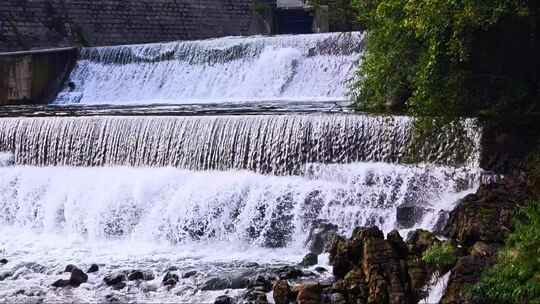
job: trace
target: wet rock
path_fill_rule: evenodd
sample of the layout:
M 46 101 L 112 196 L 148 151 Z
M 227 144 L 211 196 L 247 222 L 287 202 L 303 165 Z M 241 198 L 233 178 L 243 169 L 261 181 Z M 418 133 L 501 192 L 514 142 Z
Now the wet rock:
M 197 271 L 193 270 L 191 271 L 189 271 L 182 274 L 182 278 L 184 278 L 184 279 L 192 277 L 196 275 L 197 273 Z
M 11 271 L 6 271 L 1 273 L 0 274 L 0 281 L 2 281 L 8 278 L 9 277 L 13 276 L 13 272 Z
M 407 202 L 397 207 L 396 214 L 396 220 L 399 228 L 403 229 L 410 228 L 414 227 L 414 225 L 420 222 L 426 213 L 432 210 L 421 205 L 416 202 Z
M 268 300 L 265 292 L 254 290 L 248 290 L 246 294 L 243 297 L 243 298 L 240 303 L 245 304 L 268 304 Z
M 344 279 L 337 282 L 333 285 L 333 289 L 342 293 L 346 294 L 348 299 L 353 303 L 364 303 L 367 298 L 367 287 L 365 283 L 366 279 L 362 269 L 356 267 L 347 274 Z
M 140 289 L 144 292 L 155 292 L 159 289 L 158 288 L 157 284 L 152 283 L 148 282 L 144 282 L 144 283 L 140 285 Z
M 162 281 L 162 284 L 166 286 L 175 286 L 179 280 L 179 276 L 176 274 L 171 272 L 167 272 L 164 277 Z
M 311 229 L 306 243 L 308 248 L 311 253 L 318 255 L 328 250 L 331 240 L 337 235 L 338 231 L 338 226 L 330 223 L 324 222 L 320 222 L 313 225 Z
M 267 274 L 258 274 L 248 280 L 248 288 L 255 288 L 259 287 L 262 291 L 267 292 L 271 291 L 272 289 L 272 281 L 274 278 Z
M 203 283 L 200 287 L 200 289 L 204 291 L 215 290 L 222 290 L 231 288 L 232 283 L 230 279 L 226 278 L 215 277 L 210 279 Z
M 489 184 L 481 185 L 477 193 L 466 196 L 450 214 L 448 222 L 443 232 L 446 237 L 457 240 L 461 244 L 467 246 L 472 246 L 475 242 L 480 241 L 487 243 L 503 243 L 512 226 L 512 218 L 518 202 L 523 202 L 527 200 L 527 187 L 526 183 L 520 179 L 508 177 L 500 181 Z
M 362 248 L 361 244 L 356 241 L 355 242 L 347 240 L 341 237 L 335 237 L 332 242 L 330 246 L 329 255 L 329 261 L 333 268 L 333 272 L 334 276 L 338 279 L 342 279 L 349 271 L 353 269 L 354 265 L 358 264 L 360 260 Z
M 347 301 L 344 295 L 340 293 L 333 293 L 329 295 L 329 303 L 332 304 L 347 304 Z
M 320 304 L 321 302 L 321 295 L 322 289 L 321 285 L 317 284 L 301 284 L 298 289 L 298 294 L 296 299 L 296 303 L 299 304 Z
M 78 268 L 74 268 L 71 273 L 70 279 L 69 280 L 69 284 L 73 287 L 78 287 L 82 284 L 88 281 L 88 275 Z
M 69 286 L 69 280 L 65 279 L 60 279 L 54 282 L 53 282 L 51 286 L 54 287 L 59 288 L 63 288 Z
M 321 273 L 326 273 L 328 270 L 326 268 L 322 267 L 316 267 L 315 270 L 316 272 Z
M 4 265 L 8 263 L 8 260 L 4 258 L 3 258 L 1 259 L 0 260 L 0 265 Z
M 74 269 L 78 269 L 77 268 L 76 266 L 72 264 L 68 264 L 65 268 L 63 272 L 65 273 L 68 272 L 66 273 L 71 273 Z
M 273 295 L 274 303 L 277 304 L 286 304 L 290 303 L 291 297 L 291 289 L 287 281 L 285 280 L 279 280 L 274 283 L 272 290 L 273 290 Z
M 87 273 L 94 273 L 99 271 L 99 266 L 96 264 L 91 264 L 88 270 L 87 269 Z
M 420 255 L 435 244 L 440 242 L 432 232 L 426 230 L 418 229 L 413 231 L 409 232 L 407 239 L 407 244 L 410 251 L 416 253 Z
M 114 284 L 111 286 L 113 290 L 119 290 L 123 289 L 128 285 L 124 282 L 119 282 L 115 284 Z
M 303 276 L 303 271 L 293 266 L 283 266 L 276 271 L 277 276 L 281 279 L 296 279 L 302 276 Z
M 155 277 L 153 273 L 148 271 L 134 270 L 128 274 L 127 279 L 130 281 L 140 280 L 149 281 L 153 280 Z
M 119 272 L 117 273 L 110 274 L 106 276 L 105 276 L 103 280 L 107 286 L 111 286 L 116 285 L 127 280 L 127 277 L 125 273 Z
M 467 291 L 466 286 L 471 286 L 477 283 L 483 270 L 490 265 L 489 261 L 486 259 L 473 256 L 460 257 L 452 271 L 448 283 L 446 291 L 441 301 L 442 304 L 471 303 L 470 295 Z
M 231 297 L 226 295 L 222 295 L 222 296 L 217 297 L 214 302 L 214 304 L 234 304 L 235 302 L 235 300 Z
M 300 264 L 301 266 L 308 267 L 315 265 L 318 263 L 318 255 L 314 253 L 308 253 L 303 259 Z

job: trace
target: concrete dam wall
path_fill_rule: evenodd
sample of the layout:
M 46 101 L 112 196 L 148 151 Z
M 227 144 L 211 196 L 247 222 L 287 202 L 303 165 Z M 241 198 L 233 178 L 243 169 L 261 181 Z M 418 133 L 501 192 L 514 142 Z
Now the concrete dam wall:
M 275 0 L 98 0 L 91 1 L 82 0 L 2 0 L 0 7 L 0 52 L 15 51 L 56 47 L 117 45 L 179 40 L 190 40 L 233 35 L 270 34 L 272 25 L 271 9 L 275 4 Z

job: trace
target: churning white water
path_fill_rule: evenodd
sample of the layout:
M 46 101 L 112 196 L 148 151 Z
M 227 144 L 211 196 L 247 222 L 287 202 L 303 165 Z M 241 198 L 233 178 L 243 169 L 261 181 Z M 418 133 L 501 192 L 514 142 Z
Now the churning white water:
M 241 102 L 279 100 L 341 100 L 345 99 L 348 84 L 354 74 L 363 47 L 362 33 L 331 33 L 321 34 L 266 37 L 231 37 L 198 41 L 178 42 L 125 46 L 86 48 L 81 50 L 80 57 L 64 89 L 53 103 L 62 104 L 79 103 L 83 104 L 180 103 L 213 103 L 221 101 Z

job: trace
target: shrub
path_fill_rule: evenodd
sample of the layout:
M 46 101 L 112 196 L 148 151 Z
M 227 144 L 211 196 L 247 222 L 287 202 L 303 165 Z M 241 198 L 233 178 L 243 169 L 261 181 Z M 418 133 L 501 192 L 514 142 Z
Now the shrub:
M 454 266 L 457 260 L 455 253 L 455 249 L 453 245 L 448 242 L 444 242 L 442 243 L 436 243 L 430 248 L 424 252 L 422 259 L 425 263 L 435 268 L 440 272 L 444 272 Z
M 515 224 L 515 230 L 508 238 L 506 246 L 500 253 L 498 257 L 497 264 L 483 273 L 480 282 L 471 289 L 474 296 L 487 300 L 493 303 L 509 304 L 534 303 L 540 303 L 540 202 L 531 202 L 527 207 L 520 211 L 516 217 Z

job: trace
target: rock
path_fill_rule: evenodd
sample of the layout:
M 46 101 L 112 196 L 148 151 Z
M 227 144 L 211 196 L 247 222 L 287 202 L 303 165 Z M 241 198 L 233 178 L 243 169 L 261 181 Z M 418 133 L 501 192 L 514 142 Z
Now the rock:
M 227 278 L 215 277 L 204 282 L 200 287 L 201 291 L 218 290 L 222 290 L 231 288 L 232 283 L 230 279 Z
M 4 258 L 0 259 L 0 264 L 3 265 L 7 264 L 8 262 L 8 260 Z
M 347 304 L 346 298 L 345 298 L 343 294 L 339 293 L 331 293 L 329 297 L 329 303 L 332 304 Z
M 217 297 L 214 302 L 214 304 L 234 304 L 235 302 L 235 300 L 231 297 L 226 295 L 222 295 L 222 296 Z
M 409 251 L 416 254 L 421 256 L 427 249 L 431 247 L 435 244 L 440 242 L 435 236 L 432 232 L 426 230 L 419 229 L 409 232 L 407 239 L 407 244 Z
M 182 278 L 189 278 L 195 276 L 197 273 L 197 271 L 193 270 L 192 271 L 184 272 L 186 273 L 182 274 Z
M 482 271 L 490 265 L 487 259 L 485 259 L 473 256 L 460 257 L 452 270 L 445 293 L 441 301 L 441 304 L 470 303 L 472 302 L 466 287 L 475 284 L 479 281 Z
M 416 226 L 414 225 L 420 222 L 426 213 L 433 210 L 431 208 L 427 208 L 421 205 L 416 202 L 407 202 L 397 207 L 396 214 L 396 220 L 399 228 L 403 229 L 410 228 Z
M 119 290 L 123 289 L 128 285 L 124 282 L 119 282 L 115 284 L 114 284 L 111 286 L 113 290 Z
M 326 268 L 322 267 L 317 267 L 316 266 L 315 271 L 319 273 L 324 273 L 328 271 Z
M 466 196 L 450 214 L 447 224 L 443 232 L 446 237 L 457 240 L 461 244 L 467 246 L 472 246 L 475 242 L 480 241 L 487 243 L 498 243 L 502 244 L 512 227 L 512 218 L 518 202 L 523 202 L 527 200 L 527 187 L 526 183 L 520 179 L 507 177 L 500 181 L 481 185 L 477 193 Z
M 283 266 L 276 271 L 277 276 L 281 279 L 296 279 L 302 276 L 303 276 L 303 271 L 293 266 Z
M 310 252 L 316 255 L 322 254 L 324 252 L 328 249 L 331 241 L 337 235 L 338 231 L 338 226 L 325 222 L 320 222 L 313 225 L 311 229 L 307 239 L 306 244 Z
M 74 266 L 76 265 L 70 264 L 66 266 L 64 272 L 65 274 L 66 272 L 70 273 L 75 269 L 78 267 Z
M 73 287 L 78 287 L 82 284 L 88 281 L 88 275 L 78 268 L 74 268 L 71 273 L 70 279 L 69 280 L 69 284 Z
M 354 264 L 358 263 L 361 255 L 361 248 L 351 248 L 355 246 L 348 241 L 341 237 L 335 237 L 333 240 L 329 250 L 329 261 L 333 268 L 333 272 L 334 276 L 338 279 L 342 279 L 354 266 Z
M 497 246 L 493 245 L 490 245 L 484 242 L 481 241 L 477 241 L 471 248 L 470 253 L 471 256 L 483 258 L 489 258 L 494 257 L 498 250 Z
M 285 280 L 279 280 L 274 283 L 272 290 L 273 290 L 273 295 L 274 303 L 277 304 L 286 304 L 290 303 L 291 297 L 291 290 L 289 285 L 287 281 Z
M 267 292 L 271 291 L 272 289 L 272 279 L 275 279 L 274 278 L 267 275 L 261 274 L 259 274 L 254 277 L 248 279 L 248 288 L 255 288 L 259 287 L 262 291 Z M 240 289 L 241 288 L 243 286 L 239 285 Z M 239 284 L 235 284 L 233 285 L 237 285 Z
M 250 304 L 268 304 L 268 300 L 265 292 L 254 290 L 248 290 L 248 291 L 244 296 L 241 302 L 241 303 Z
M 321 295 L 322 289 L 321 285 L 317 284 L 302 284 L 299 288 L 298 294 L 296 299 L 296 303 L 299 304 L 320 304 L 321 302 Z
M 318 263 L 318 255 L 314 253 L 308 253 L 303 259 L 301 263 L 299 264 L 302 266 L 307 267 L 315 265 Z
M 0 274 L 0 281 L 2 281 L 8 278 L 9 277 L 13 276 L 13 272 L 11 271 L 6 271 L 1 273 Z
M 50 285 L 57 288 L 63 288 L 69 286 L 69 280 L 64 279 L 60 279 L 56 281 Z
M 179 276 L 176 274 L 171 272 L 167 272 L 164 277 L 162 281 L 163 285 L 168 286 L 175 286 L 179 280 Z
M 140 287 L 143 292 L 156 292 L 158 290 L 158 286 L 157 285 L 153 283 L 146 282 L 142 284 L 141 283 Z
M 91 265 L 87 271 L 87 273 L 94 273 L 99 271 L 99 266 L 96 264 L 91 264 Z
M 107 286 L 111 286 L 116 285 L 127 280 L 127 276 L 124 273 L 120 272 L 119 273 L 115 273 L 105 276 L 103 280 Z
M 153 280 L 155 278 L 153 273 L 148 271 L 134 270 L 128 274 L 127 279 L 130 281 L 140 280 L 149 281 Z

